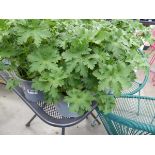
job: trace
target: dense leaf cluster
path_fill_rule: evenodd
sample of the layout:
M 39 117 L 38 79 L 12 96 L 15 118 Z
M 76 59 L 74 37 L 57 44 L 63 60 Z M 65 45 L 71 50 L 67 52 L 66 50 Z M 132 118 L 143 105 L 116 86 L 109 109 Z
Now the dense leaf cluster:
M 44 92 L 49 103 L 58 101 L 63 98 L 70 106 L 71 111 L 82 113 L 85 111 L 90 109 L 91 101 L 95 100 L 98 102 L 100 110 L 107 112 L 111 111 L 114 105 L 114 97 L 106 94 L 111 90 L 116 95 L 120 95 L 122 89 L 132 86 L 130 85 L 136 78 L 134 70 L 140 67 L 144 67 L 146 66 L 145 62 L 137 50 L 142 43 L 142 40 L 148 32 L 139 22 L 130 20 L 114 20 L 110 21 L 104 20 L 0 20 L 0 54 L 1 60 L 8 59 L 11 63 L 11 66 L 6 66 L 1 61 L 0 66 L 1 69 L 13 70 L 18 71 L 19 75 L 24 79 L 33 80 L 33 87 Z

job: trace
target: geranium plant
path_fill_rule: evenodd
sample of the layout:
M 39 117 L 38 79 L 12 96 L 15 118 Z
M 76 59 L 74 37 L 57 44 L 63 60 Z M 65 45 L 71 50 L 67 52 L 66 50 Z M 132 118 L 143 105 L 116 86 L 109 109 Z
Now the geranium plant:
M 51 36 L 51 34 L 49 26 L 44 20 L 0 20 L 0 69 L 3 70 L 13 71 L 16 72 L 17 76 L 25 80 L 32 80 L 36 75 L 35 73 L 31 73 L 28 71 L 30 67 L 28 66 L 30 65 L 27 60 L 27 56 L 35 49 L 39 47 L 42 44 L 46 44 Z M 15 79 L 12 79 L 8 81 L 7 86 L 8 88 L 12 88 L 16 85 L 20 83 Z M 9 61 L 11 65 L 7 65 L 3 64 L 4 60 L 5 60 Z
M 26 68 L 26 74 L 33 82 L 33 88 L 44 92 L 49 103 L 56 103 L 63 99 L 67 103 L 69 104 L 70 110 L 81 114 L 90 109 L 92 100 L 97 101 L 100 109 L 105 112 L 110 112 L 114 105 L 114 97 L 111 95 L 106 95 L 111 91 L 116 96 L 120 95 L 123 88 L 130 87 L 136 76 L 134 70 L 141 67 L 146 67 L 146 63 L 137 50 L 142 43 L 143 38 L 147 33 L 143 30 L 147 30 L 139 22 L 130 20 L 113 20 L 109 21 L 105 20 L 16 20 L 12 21 L 7 21 L 7 25 L 9 25 L 9 33 L 2 38 L 3 44 L 0 53 L 1 57 L 9 59 L 14 67 Z M 10 48 L 11 46 L 10 54 L 6 52 L 3 56 L 5 47 Z M 4 41 L 12 39 L 8 45 Z

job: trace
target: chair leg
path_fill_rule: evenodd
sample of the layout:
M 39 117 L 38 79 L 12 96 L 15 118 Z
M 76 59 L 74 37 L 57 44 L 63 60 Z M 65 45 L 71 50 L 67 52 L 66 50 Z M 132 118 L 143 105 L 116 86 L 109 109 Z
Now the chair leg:
M 63 127 L 62 130 L 62 135 L 65 135 L 65 127 Z
M 99 116 L 98 114 L 96 117 L 96 119 L 95 119 L 91 122 L 91 126 L 94 127 L 95 126 L 97 121 L 96 120 Z M 98 125 L 100 125 L 99 122 Z
M 95 116 L 91 111 L 91 115 L 95 120 L 98 124 L 99 126 L 101 123 L 98 119 L 97 117 L 99 116 Z
M 30 127 L 30 123 L 32 122 L 37 115 L 35 114 L 26 124 L 25 126 L 28 127 Z

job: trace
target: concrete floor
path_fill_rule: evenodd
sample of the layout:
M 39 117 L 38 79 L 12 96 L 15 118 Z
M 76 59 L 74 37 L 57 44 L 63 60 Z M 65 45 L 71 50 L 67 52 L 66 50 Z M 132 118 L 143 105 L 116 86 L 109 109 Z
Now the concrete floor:
M 12 92 L 5 89 L 3 85 L 0 85 L 0 135 L 57 135 L 61 134 L 61 129 L 59 128 L 53 127 L 48 125 L 43 122 L 38 118 L 34 120 L 29 128 L 25 127 L 25 123 L 33 116 L 33 112 L 28 107 L 19 97 Z M 92 119 L 91 115 L 87 120 L 85 120 L 79 124 L 72 127 L 66 128 L 66 134 L 71 135 L 103 135 L 107 134 L 105 130 L 102 125 L 97 125 L 94 127 L 91 126 Z M 151 84 L 149 80 L 148 82 L 141 92 L 141 95 L 150 96 L 155 96 L 155 88 Z M 139 75 L 140 79 L 142 77 L 141 74 L 143 73 L 140 73 Z

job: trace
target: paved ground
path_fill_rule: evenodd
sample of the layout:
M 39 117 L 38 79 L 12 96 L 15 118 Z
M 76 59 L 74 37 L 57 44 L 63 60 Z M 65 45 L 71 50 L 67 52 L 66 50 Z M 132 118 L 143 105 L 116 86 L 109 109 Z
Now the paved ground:
M 34 135 L 40 135 L 38 134 L 45 135 L 51 135 L 60 134 L 61 130 L 58 128 L 52 127 L 48 125 L 43 122 L 38 118 L 34 120 L 29 128 L 25 127 L 25 123 L 32 117 L 33 113 L 19 97 L 13 93 L 5 89 L 3 85 L 0 85 L 0 134 L 3 135 L 7 134 L 8 135 L 20 134 L 25 135 L 31 134 Z M 75 126 L 67 128 L 66 130 L 66 134 L 73 135 L 97 135 L 106 134 L 106 132 L 102 125 L 97 125 L 94 127 L 91 126 L 91 123 L 92 119 L 90 115 L 89 118 L 86 120 Z M 148 82 L 140 94 L 147 96 L 155 96 L 155 88 L 151 84 L 149 80 Z M 140 74 L 139 74 L 141 79 L 142 75 Z

